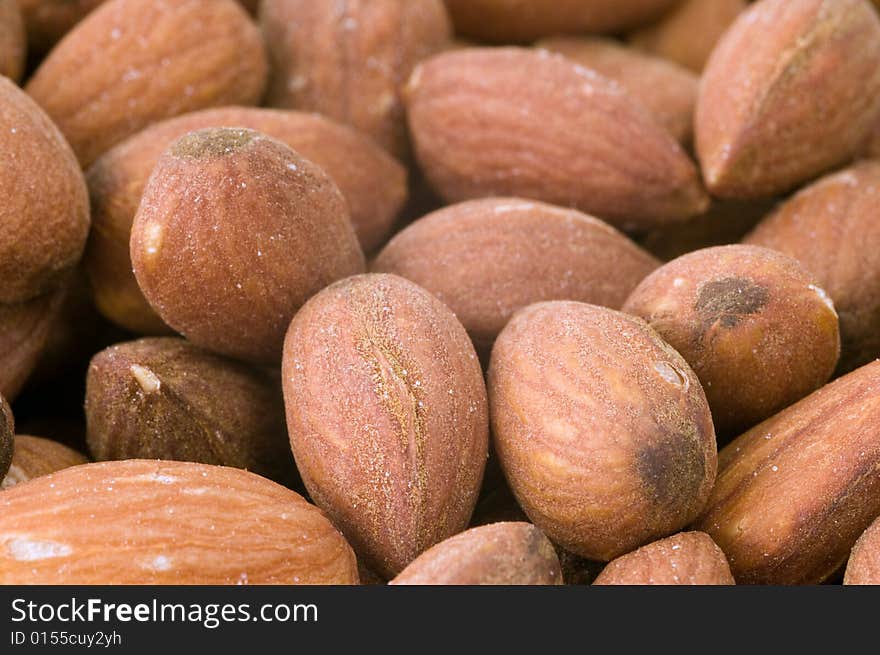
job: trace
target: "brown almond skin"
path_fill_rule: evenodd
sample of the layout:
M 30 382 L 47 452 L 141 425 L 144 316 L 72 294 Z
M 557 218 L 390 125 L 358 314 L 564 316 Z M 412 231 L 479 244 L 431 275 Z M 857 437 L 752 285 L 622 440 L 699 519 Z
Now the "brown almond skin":
M 715 196 L 744 198 L 767 196 L 786 192 L 815 177 L 850 160 L 860 150 L 880 111 L 880 18 L 865 0 L 762 0 L 743 13 L 725 35 L 713 53 L 702 79 L 695 120 L 696 146 L 707 187 Z
M 698 90 L 698 77 L 691 72 L 663 59 L 651 56 L 624 46 L 612 39 L 596 37 L 554 37 L 539 41 L 534 45 L 562 55 L 585 67 L 621 84 L 632 97 L 639 101 L 676 140 L 685 145 L 691 141 L 693 128 L 693 118 Z
M 697 73 L 701 72 L 718 41 L 734 21 L 749 6 L 745 0 L 682 0 L 675 7 L 656 23 L 636 31 L 630 36 L 629 41 L 632 45 L 679 64 Z
M 11 408 L 5 398 L 0 393 L 0 479 L 3 479 L 10 467 L 13 456 L 13 443 L 15 431 L 15 426 L 14 419 Z
M 627 230 L 643 230 L 659 224 L 680 221 L 702 212 L 709 205 L 693 164 L 678 144 L 641 105 L 628 96 L 619 85 L 562 57 L 545 51 L 516 48 L 476 48 L 448 52 L 429 59 L 416 68 L 406 90 L 409 123 L 417 158 L 433 187 L 448 203 L 488 196 L 517 196 L 576 208 Z
M 716 474 L 716 446 L 710 412 L 699 381 L 686 362 L 643 321 L 609 309 L 576 302 L 560 301 L 531 305 L 516 314 L 501 333 L 493 349 L 488 378 L 493 443 L 508 482 L 525 514 L 556 544 L 587 559 L 607 561 L 644 544 L 677 531 L 695 519 L 704 506 Z
M 720 452 L 718 477 L 706 510 L 693 527 L 708 533 L 727 555 L 734 576 L 739 584 L 818 584 L 841 568 L 858 537 L 880 513 L 880 360 L 838 379 L 740 436 Z
M 853 548 L 848 561 L 843 581 L 843 585 L 880 585 L 880 516 L 862 535 Z
M 477 499 L 487 456 L 488 424 L 485 387 L 479 362 L 466 333 L 451 311 L 431 294 L 413 283 L 393 275 L 371 274 L 340 281 L 313 297 L 296 315 L 286 336 L 282 370 L 287 423 L 293 453 L 309 494 L 343 532 L 368 567 L 390 580 L 430 546 L 466 529 Z
M 0 75 L 5 76 L 16 82 L 20 80 L 24 69 L 26 52 L 26 37 L 21 13 L 15 0 L 0 0 Z
M 788 406 L 822 386 L 833 374 L 840 352 L 838 318 L 832 302 L 815 277 L 793 259 L 772 250 L 753 246 L 733 245 L 699 250 L 669 262 L 642 281 L 623 306 L 623 310 L 645 320 L 686 359 L 703 384 L 718 435 L 735 435 Z
M 501 522 L 471 529 L 443 541 L 424 552 L 388 584 L 395 585 L 562 585 L 562 571 L 552 543 L 534 526 L 528 523 Z
M 880 162 L 873 161 L 862 163 L 823 178 L 804 189 L 783 204 L 744 239 L 745 243 L 772 248 L 795 258 L 814 275 L 833 300 L 840 319 L 842 350 L 839 371 L 848 372 L 880 356 L 880 224 L 877 220 L 877 207 L 880 202 Z
M 634 287 L 660 264 L 625 236 L 599 220 L 579 212 L 542 203 L 511 198 L 490 198 L 459 203 L 430 214 L 398 233 L 373 262 L 372 270 L 400 275 L 431 291 L 453 311 L 467 330 L 479 353 L 488 354 L 497 335 L 516 311 L 532 303 L 547 300 L 576 300 L 619 309 Z
M 87 463 L 88 459 L 77 451 L 50 439 L 25 435 L 16 435 L 14 439 L 14 448 L 9 469 L 5 476 L 0 479 L 0 490 L 7 489 L 35 478 L 45 475 L 70 467 Z
M 709 536 L 701 532 L 684 532 L 649 544 L 610 562 L 596 579 L 593 585 L 623 585 L 634 586 L 657 585 L 735 585 L 726 556 Z
M 131 460 L 78 465 L 0 492 L 0 584 L 173 584 L 177 585 L 282 584 L 358 584 L 357 567 L 352 549 L 322 513 L 294 492 L 254 474 L 237 469 L 185 462 Z
M 457 33 L 468 38 L 495 43 L 524 43 L 548 36 L 565 33 L 615 33 L 632 28 L 658 17 L 674 4 L 676 0 L 446 0 Z
M 147 185 L 132 228 L 130 253 L 138 285 L 161 318 L 195 344 L 237 358 L 277 365 L 285 333 L 293 315 L 310 296 L 333 281 L 365 270 L 364 258 L 351 225 L 345 199 L 327 174 L 284 144 L 252 130 L 240 128 L 213 128 L 192 132 L 176 141 L 161 157 Z
M 277 379 L 268 372 L 212 354 L 178 338 L 153 338 L 118 344 L 95 355 L 88 369 L 85 407 L 88 449 L 96 460 L 147 459 L 170 459 L 243 468 L 285 484 L 294 484 L 296 476 L 286 431 L 282 394 Z
M 90 224 L 88 196 L 83 175 L 70 148 L 57 128 L 35 102 L 10 81 L 0 76 L 0 195 L 3 199 L 0 212 L 0 303 L 21 303 L 57 288 L 65 274 L 76 265 L 82 254 Z
M 36 54 L 42 54 L 47 52 L 72 28 L 95 8 L 107 0 L 12 0 L 20 6 L 27 34 L 28 49 Z
M 272 65 L 272 75 L 267 96 L 268 106 L 317 112 L 354 127 L 371 137 L 381 146 L 399 158 L 407 159 L 409 148 L 401 91 L 413 68 L 419 61 L 446 48 L 452 39 L 451 25 L 442 0 L 347 0 L 341 3 L 306 0 L 264 0 L 260 8 L 260 20 Z
M 44 60 L 25 88 L 61 129 L 84 168 L 115 144 L 162 119 L 213 106 L 258 103 L 265 88 L 268 66 L 259 31 L 241 6 L 233 0 L 110 0 L 88 15 Z
M 131 227 L 147 181 L 162 153 L 177 139 L 192 131 L 211 127 L 232 126 L 254 129 L 285 143 L 323 169 L 336 183 L 349 205 L 352 223 L 363 249 L 368 252 L 374 251 L 385 242 L 407 198 L 407 170 L 366 137 L 352 129 L 315 114 L 243 107 L 226 107 L 196 112 L 158 123 L 119 144 L 100 157 L 89 169 L 87 177 L 92 206 L 93 228 L 84 257 L 99 310 L 108 319 L 138 334 L 162 334 L 170 331 L 148 304 L 136 282 L 129 254 Z

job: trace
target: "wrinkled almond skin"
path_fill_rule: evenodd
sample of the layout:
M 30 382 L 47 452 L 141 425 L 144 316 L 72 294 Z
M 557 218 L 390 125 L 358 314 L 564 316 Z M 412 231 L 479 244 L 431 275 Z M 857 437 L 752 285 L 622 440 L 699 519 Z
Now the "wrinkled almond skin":
M 633 586 L 656 585 L 733 585 L 735 582 L 724 554 L 707 534 L 700 532 L 684 532 L 649 544 L 610 562 L 592 584 L 599 585 L 626 585 Z
M 739 17 L 715 49 L 704 73 L 697 106 L 695 128 L 697 150 L 707 186 L 711 193 L 720 197 L 761 197 L 785 192 L 851 159 L 863 145 L 880 112 L 880 18 L 865 0 L 765 0 L 755 4 Z
M 843 581 L 844 585 L 880 585 L 880 516 L 862 535 L 853 548 L 848 561 Z
M 0 480 L 7 474 L 13 457 L 13 443 L 15 431 L 15 426 L 14 419 L 11 408 L 1 393 L 0 395 Z
M 107 0 L 14 0 L 20 6 L 27 34 L 28 49 L 39 54 L 46 53 L 72 28 L 91 11 Z
M 562 585 L 562 571 L 552 543 L 534 525 L 518 522 L 503 522 L 470 529 L 432 547 L 419 556 L 391 581 L 392 585 Z
M 242 107 L 226 107 L 199 111 L 156 124 L 119 144 L 100 157 L 89 169 L 87 177 L 92 206 L 93 228 L 84 257 L 98 306 L 103 316 L 138 334 L 163 334 L 169 330 L 146 301 L 132 272 L 129 248 L 132 223 L 150 175 L 162 153 L 177 139 L 192 131 L 211 127 L 232 126 L 257 130 L 284 143 L 323 169 L 338 186 L 350 207 L 352 223 L 364 251 L 374 251 L 386 240 L 407 198 L 407 174 L 405 168 L 361 133 L 316 114 Z
M 693 527 L 708 533 L 727 555 L 733 575 L 740 584 L 817 584 L 827 579 L 843 564 L 856 540 L 880 512 L 880 360 L 838 379 L 737 438 L 720 452 L 718 478 L 705 512 Z
M 90 226 L 88 196 L 83 175 L 70 148 L 59 131 L 37 104 L 10 81 L 0 76 L 0 199 L 0 286 L 0 303 L 17 303 L 27 301 L 58 287 L 63 276 L 76 265 L 82 253 Z
M 795 258 L 818 279 L 821 286 L 833 300 L 840 319 L 842 351 L 839 369 L 845 373 L 880 356 L 880 223 L 877 219 L 877 208 L 880 203 L 880 162 L 865 162 L 823 178 L 800 192 L 782 205 L 744 239 L 745 243 L 772 248 Z
M 268 66 L 259 31 L 240 5 L 233 0 L 110 0 L 88 15 L 45 59 L 26 86 L 27 92 L 41 105 L 67 138 L 83 167 L 87 167 L 106 150 L 152 123 L 197 109 L 230 104 L 255 104 L 260 100 L 266 83 Z
M 561 56 L 544 51 L 515 48 L 476 48 L 446 52 L 418 65 L 405 92 L 415 153 L 431 185 L 449 202 L 489 196 L 518 196 L 576 208 L 628 230 L 646 229 L 659 224 L 680 221 L 704 211 L 708 203 L 694 166 L 677 142 L 652 117 L 617 84 Z
M 132 228 L 130 253 L 136 278 L 145 296 L 161 318 L 195 344 L 232 357 L 277 365 L 287 327 L 294 314 L 310 296 L 335 280 L 364 271 L 364 259 L 350 222 L 346 200 L 326 173 L 282 143 L 254 131 L 241 128 L 212 128 L 189 133 L 175 142 L 160 159 L 146 188 Z
M 495 342 L 487 379 L 495 450 L 512 490 L 527 516 L 555 543 L 585 558 L 607 561 L 656 539 L 678 531 L 692 521 L 705 506 L 716 472 L 716 446 L 710 412 L 698 379 L 682 357 L 641 320 L 612 310 L 573 301 L 535 304 L 516 313 Z
M 286 429 L 281 391 L 276 377 L 262 370 L 212 354 L 177 338 L 152 338 L 116 345 L 95 355 L 88 370 L 85 407 L 88 449 L 96 460 L 145 459 L 170 459 L 243 468 L 288 485 L 296 480 Z
M 747 0 L 682 0 L 658 22 L 633 33 L 630 38 L 630 43 L 635 47 L 646 50 L 683 66 L 697 73 L 701 72 L 718 41 L 734 21 L 748 6 Z
M 494 43 L 530 42 L 539 38 L 564 33 L 614 33 L 636 27 L 659 16 L 674 4 L 675 0 L 446 0 L 457 33 L 470 38 Z
M 579 64 L 621 84 L 632 97 L 639 101 L 676 140 L 683 144 L 688 144 L 692 137 L 694 111 L 698 89 L 698 77 L 691 72 L 675 64 L 626 47 L 611 39 L 595 37 L 553 37 L 536 42 L 536 46 L 563 55 Z
M 5 476 L 0 479 L 0 489 L 6 489 L 38 477 L 45 475 L 70 467 L 87 463 L 88 459 L 83 455 L 75 450 L 57 442 L 45 438 L 23 435 L 16 435 L 14 441 L 14 448 L 9 469 Z
M 840 352 L 838 318 L 832 302 L 813 275 L 793 259 L 769 249 L 734 244 L 691 252 L 661 267 L 641 282 L 626 302 L 622 310 L 645 320 L 688 361 L 703 385 L 718 435 L 734 436 L 788 406 L 822 386 L 834 372 Z
M 459 203 L 430 214 L 396 235 L 372 263 L 372 270 L 400 275 L 429 290 L 450 308 L 468 331 L 479 353 L 488 354 L 497 335 L 516 311 L 532 303 L 547 300 L 576 300 L 619 309 L 629 294 L 642 279 L 660 264 L 623 235 L 601 221 L 577 211 L 514 198 L 490 198 Z
M 353 551 L 324 515 L 298 494 L 254 474 L 237 469 L 184 462 L 131 460 L 78 465 L 0 492 L 0 584 L 186 584 L 209 585 L 244 584 L 358 584 L 357 567 Z
M 296 315 L 286 336 L 282 371 L 289 436 L 297 465 L 310 495 L 344 533 L 366 565 L 387 578 L 393 577 L 426 549 L 466 528 L 476 503 L 487 455 L 488 425 L 485 387 L 479 362 L 463 327 L 438 299 L 411 282 L 392 275 L 371 274 L 340 281 L 313 297 Z
M 26 40 L 21 13 L 15 0 L 0 0 L 0 75 L 5 76 L 16 82 L 20 80 L 24 69 L 26 52 Z
M 317 112 L 357 128 L 397 157 L 406 158 L 409 148 L 401 91 L 414 66 L 421 60 L 446 48 L 452 38 L 451 27 L 442 0 L 346 0 L 339 2 L 304 0 L 264 0 L 260 8 L 260 20 L 272 64 L 272 75 L 267 98 L 269 106 Z

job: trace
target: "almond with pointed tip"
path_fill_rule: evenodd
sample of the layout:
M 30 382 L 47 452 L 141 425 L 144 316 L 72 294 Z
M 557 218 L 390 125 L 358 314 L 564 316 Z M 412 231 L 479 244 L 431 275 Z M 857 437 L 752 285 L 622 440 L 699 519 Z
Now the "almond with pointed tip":
M 15 425 L 12 410 L 2 394 L 0 394 L 0 481 L 6 475 L 11 463 L 13 456 L 13 443 L 15 431 Z
M 0 483 L 0 489 L 5 489 L 60 470 L 74 466 L 87 463 L 88 459 L 77 451 L 53 440 L 25 435 L 15 435 L 13 453 L 9 471 Z
M 878 517 L 862 535 L 856 543 L 851 552 L 846 569 L 843 584 L 848 585 L 880 585 L 880 517 Z

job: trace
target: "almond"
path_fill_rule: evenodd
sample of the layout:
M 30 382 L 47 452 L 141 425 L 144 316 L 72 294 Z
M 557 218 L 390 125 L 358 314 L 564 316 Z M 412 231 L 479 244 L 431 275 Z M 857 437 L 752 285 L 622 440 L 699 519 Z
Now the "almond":
M 13 81 L 19 81 L 24 70 L 26 49 L 25 33 L 21 13 L 15 0 L 0 0 L 0 75 L 8 77 Z
M 354 552 L 323 514 L 298 494 L 254 474 L 237 469 L 190 463 L 131 460 L 75 466 L 8 489 L 0 493 L 0 584 L 198 584 L 356 584 L 358 580 Z
M 259 32 L 241 6 L 233 0 L 110 0 L 91 13 L 50 53 L 27 84 L 26 89 L 60 127 L 84 168 L 116 143 L 159 120 L 203 108 L 231 104 L 253 104 L 261 100 L 267 76 L 267 64 Z
M 742 584 L 817 584 L 827 579 L 843 564 L 857 539 L 880 512 L 880 360 L 838 379 L 739 437 L 720 452 L 718 478 L 706 509 L 694 527 L 708 533 L 727 555 L 735 579 Z
M 844 585 L 880 585 L 880 516 L 862 535 L 853 548 L 848 561 L 844 578 Z
M 880 113 L 880 19 L 866 0 L 761 0 L 741 15 L 723 38 L 710 59 L 703 78 L 696 114 L 696 145 L 707 186 L 712 194 L 723 197 L 761 197 L 785 192 L 834 167 L 844 164 L 858 152 Z
M 47 52 L 72 28 L 91 11 L 107 0 L 11 0 L 20 6 L 27 34 L 28 49 L 38 54 L 43 54 Z
M 617 84 L 560 56 L 541 51 L 514 48 L 456 50 L 433 57 L 417 67 L 409 83 L 406 97 L 415 150 L 426 176 L 440 195 L 451 202 L 486 196 L 509 195 L 575 207 L 626 229 L 645 229 L 663 223 L 679 221 L 702 212 L 709 204 L 692 163 L 672 137 Z
M 16 435 L 14 441 L 14 448 L 10 467 L 8 472 L 0 484 L 0 489 L 5 489 L 41 476 L 46 475 L 70 467 L 87 463 L 88 459 L 78 452 L 64 445 L 49 439 L 24 435 Z
M 0 480 L 7 474 L 13 457 L 13 442 L 15 431 L 15 425 L 12 410 L 2 394 L 0 394 Z

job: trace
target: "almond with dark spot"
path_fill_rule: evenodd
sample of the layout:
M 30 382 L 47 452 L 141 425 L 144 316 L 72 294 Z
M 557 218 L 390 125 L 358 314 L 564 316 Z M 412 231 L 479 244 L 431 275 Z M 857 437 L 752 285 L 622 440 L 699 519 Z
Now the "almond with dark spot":
M 5 477 L 0 478 L 0 489 L 6 489 L 38 477 L 46 475 L 69 467 L 87 463 L 88 459 L 80 453 L 62 444 L 49 439 L 24 435 L 16 435 L 14 441 L 14 448 L 10 467 Z
M 20 80 L 25 65 L 26 45 L 24 28 L 21 13 L 15 0 L 0 0 L 0 75 L 5 76 L 16 82 Z
M 848 561 L 844 578 L 844 585 L 880 585 L 880 517 L 878 517 L 862 535 L 853 548 Z

